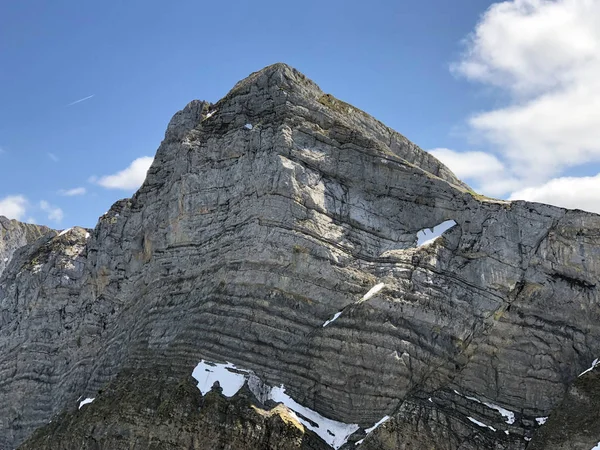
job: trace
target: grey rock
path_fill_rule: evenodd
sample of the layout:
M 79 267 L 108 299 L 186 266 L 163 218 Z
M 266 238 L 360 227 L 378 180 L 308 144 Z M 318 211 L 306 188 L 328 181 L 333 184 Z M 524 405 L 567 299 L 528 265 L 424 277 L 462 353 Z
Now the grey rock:
M 10 220 L 4 216 L 0 216 L 0 277 L 5 269 L 9 264 L 12 257 L 15 252 L 22 247 L 35 241 L 44 235 L 52 231 L 46 227 L 30 224 L 22 223 L 15 220 Z
M 315 434 L 308 430 L 286 408 L 257 406 L 249 391 L 243 390 L 229 400 L 213 391 L 202 397 L 189 376 L 181 380 L 169 375 L 169 370 L 162 369 L 150 371 L 125 371 L 112 381 L 98 398 L 81 408 L 66 412 L 58 418 L 40 429 L 19 448 L 26 450 L 174 450 L 180 449 L 201 450 L 207 449 L 216 450 L 251 449 L 272 450 L 326 450 L 331 448 Z
M 169 367 L 179 376 L 189 375 L 198 360 L 229 361 L 250 370 L 272 386 L 283 384 L 296 401 L 333 419 L 368 428 L 388 414 L 394 418 L 371 433 L 362 443 L 367 448 L 398 448 L 399 436 L 408 436 L 414 448 L 429 444 L 451 449 L 486 448 L 523 449 L 539 427 L 534 418 L 551 414 L 578 375 L 600 352 L 600 317 L 598 287 L 600 272 L 600 216 L 535 203 L 498 201 L 478 195 L 429 154 L 367 114 L 323 92 L 305 76 L 281 63 L 251 74 L 215 105 L 194 101 L 173 118 L 143 185 L 133 198 L 119 201 L 101 219 L 88 240 L 82 229 L 26 247 L 0 279 L 0 448 L 13 448 L 54 415 L 75 406 L 80 396 L 91 396 L 122 372 Z M 417 232 L 451 219 L 457 224 L 432 243 L 417 248 Z M 383 289 L 361 302 L 370 289 L 383 283 Z M 422 438 L 414 431 L 422 426 L 430 427 Z M 515 418 L 509 421 L 500 411 L 509 411 Z M 349 445 L 365 435 L 358 432 Z

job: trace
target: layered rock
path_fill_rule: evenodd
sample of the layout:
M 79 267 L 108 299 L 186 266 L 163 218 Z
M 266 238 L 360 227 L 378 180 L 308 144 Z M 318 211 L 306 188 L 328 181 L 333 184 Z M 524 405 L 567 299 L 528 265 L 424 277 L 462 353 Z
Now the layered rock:
M 203 397 L 199 396 L 196 387 L 189 379 L 177 379 L 164 370 L 139 372 L 126 371 L 122 373 L 91 403 L 80 402 L 81 406 L 65 413 L 38 431 L 20 448 L 35 450 L 132 450 L 209 449 L 220 450 L 250 448 L 269 450 L 326 450 L 330 448 L 313 433 L 307 430 L 290 411 L 280 407 L 269 409 L 253 404 L 253 399 L 249 391 L 242 391 L 229 400 L 214 390 Z
M 189 375 L 198 360 L 230 361 L 254 373 L 271 386 L 283 385 L 296 401 L 330 418 L 368 428 L 387 415 L 393 418 L 367 435 L 361 430 L 349 442 L 364 438 L 360 447 L 391 449 L 410 444 L 414 447 L 523 449 L 539 427 L 536 417 L 547 416 L 561 401 L 569 386 L 600 352 L 598 285 L 600 273 L 600 216 L 533 203 L 499 201 L 476 195 L 436 159 L 365 113 L 322 92 L 310 79 L 279 63 L 249 76 L 216 104 L 194 101 L 172 119 L 143 187 L 131 199 L 119 202 L 102 218 L 89 238 L 79 229 L 30 248 L 0 279 L 3 321 L 0 330 L 0 407 L 2 448 L 13 446 L 81 396 L 91 396 L 124 370 L 143 371 L 168 366 L 178 376 Z M 457 224 L 429 245 L 417 246 L 417 232 L 451 219 Z M 37 272 L 31 263 L 38 252 L 49 256 Z M 77 270 L 64 272 L 67 259 Z
M 3 216 L 0 216 L 0 276 L 8 265 L 15 251 L 28 244 L 32 243 L 47 233 L 52 231 L 47 227 L 30 224 L 22 223 L 15 220 L 10 220 Z

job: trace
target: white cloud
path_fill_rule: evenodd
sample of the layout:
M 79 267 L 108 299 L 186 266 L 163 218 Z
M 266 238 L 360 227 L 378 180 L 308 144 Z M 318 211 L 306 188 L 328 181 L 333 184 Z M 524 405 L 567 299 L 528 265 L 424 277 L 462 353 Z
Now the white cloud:
M 483 152 L 478 151 L 466 152 L 458 152 L 445 148 L 437 148 L 428 151 L 450 168 L 459 178 L 482 178 L 491 175 L 495 175 L 504 171 L 504 165 L 493 155 Z
M 60 189 L 59 194 L 63 196 L 78 196 L 85 195 L 87 191 L 85 187 L 79 187 L 75 188 L 66 190 L 61 190 Z
M 28 203 L 25 197 L 21 195 L 17 195 L 15 196 L 8 196 L 0 200 L 0 214 L 10 219 L 21 220 L 26 213 L 27 205 Z
M 600 173 L 595 176 L 587 177 L 569 177 L 555 178 L 541 185 L 527 188 L 514 192 L 510 197 L 511 200 L 525 200 L 546 203 L 573 209 L 581 209 L 600 214 Z
M 515 179 L 507 170 L 502 162 L 494 155 L 480 151 L 460 152 L 445 148 L 438 148 L 428 151 L 434 156 L 447 166 L 461 179 L 472 185 L 476 190 L 492 197 L 501 196 L 507 192 L 516 188 L 520 185 L 519 180 Z
M 52 161 L 57 162 L 59 161 L 59 157 L 57 156 L 53 153 L 48 152 L 47 155 Z
M 54 206 L 50 204 L 47 201 L 43 200 L 38 204 L 41 210 L 47 213 L 49 220 L 56 222 L 61 222 L 64 216 L 64 214 L 61 208 Z
M 140 157 L 132 162 L 127 168 L 115 174 L 101 177 L 97 179 L 93 177 L 89 178 L 98 184 L 108 189 L 134 190 L 140 187 L 144 181 L 148 170 L 153 162 L 153 157 Z
M 600 0 L 513 0 L 494 4 L 488 9 L 467 41 L 466 53 L 452 69 L 470 80 L 496 87 L 508 95 L 509 100 L 506 106 L 473 115 L 469 121 L 472 130 L 494 145 L 510 171 L 525 184 L 542 183 L 569 167 L 600 161 Z

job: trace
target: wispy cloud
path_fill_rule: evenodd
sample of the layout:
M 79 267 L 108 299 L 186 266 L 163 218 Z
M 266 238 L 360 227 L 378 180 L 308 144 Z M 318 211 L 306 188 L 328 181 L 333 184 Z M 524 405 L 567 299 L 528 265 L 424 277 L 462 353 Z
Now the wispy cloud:
M 65 106 L 71 106 L 87 100 L 92 98 L 96 95 L 94 94 L 91 95 L 80 99 L 79 99 Z
M 43 200 L 38 204 L 41 210 L 47 213 L 49 220 L 56 222 L 61 222 L 64 216 L 64 214 L 61 208 L 51 205 L 48 201 Z
M 60 189 L 59 194 L 63 196 L 70 196 L 68 197 L 74 196 L 78 196 L 85 195 L 87 191 L 85 187 L 78 187 L 76 188 L 65 190 L 61 190 Z
M 59 157 L 52 153 L 48 152 L 47 155 L 52 161 L 57 162 L 59 161 Z

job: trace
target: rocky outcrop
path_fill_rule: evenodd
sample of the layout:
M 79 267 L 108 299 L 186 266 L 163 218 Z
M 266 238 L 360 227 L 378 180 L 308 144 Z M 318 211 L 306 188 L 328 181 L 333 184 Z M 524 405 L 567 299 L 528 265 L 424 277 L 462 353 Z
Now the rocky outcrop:
M 3 216 L 0 216 L 0 276 L 8 265 L 15 251 L 22 247 L 35 241 L 46 234 L 52 231 L 49 228 L 31 224 L 22 223 L 15 220 L 10 220 Z
M 277 405 L 271 409 L 255 405 L 252 395 L 246 390 L 241 391 L 234 397 L 228 400 L 215 389 L 202 398 L 190 377 L 178 381 L 164 369 L 141 372 L 123 371 L 92 403 L 80 402 L 81 406 L 73 408 L 40 429 L 20 448 L 24 450 L 129 450 L 210 449 L 219 450 L 252 448 L 268 450 L 326 450 L 330 448 L 313 433 L 305 429 L 292 412 Z
M 248 76 L 218 103 L 193 102 L 173 118 L 142 188 L 130 199 L 116 203 L 88 237 L 81 228 L 28 249 L 1 277 L 2 323 L 0 330 L 0 437 L 0 449 L 13 446 L 81 397 L 92 397 L 122 371 L 149 371 L 168 366 L 178 378 L 189 375 L 199 360 L 234 363 L 272 386 L 283 385 L 296 402 L 332 419 L 362 427 L 347 444 L 364 439 L 358 448 L 477 448 L 524 449 L 540 426 L 535 419 L 552 413 L 576 378 L 600 354 L 598 288 L 600 273 L 600 216 L 533 203 L 500 201 L 478 196 L 433 157 L 365 113 L 325 93 L 303 75 L 281 63 Z M 417 232 L 449 220 L 457 223 L 432 243 L 417 247 Z M 387 416 L 391 419 L 368 433 L 364 432 Z M 43 254 L 41 267 L 30 262 Z
M 559 450 L 589 450 L 597 447 L 600 443 L 598 432 L 600 428 L 600 412 L 598 408 L 600 401 L 600 368 L 594 367 L 584 373 L 572 384 L 560 405 L 551 412 L 550 417 L 542 417 L 537 420 L 543 425 L 534 437 L 528 450 L 554 449 Z

